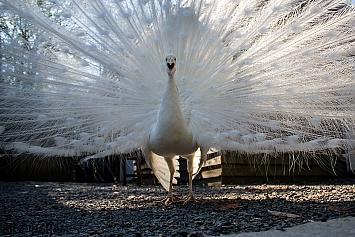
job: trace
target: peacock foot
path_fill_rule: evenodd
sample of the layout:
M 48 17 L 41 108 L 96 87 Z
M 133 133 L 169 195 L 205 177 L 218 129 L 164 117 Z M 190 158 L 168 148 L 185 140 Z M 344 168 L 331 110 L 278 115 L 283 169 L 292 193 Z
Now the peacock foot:
M 177 200 L 177 198 L 173 196 L 167 196 L 167 197 L 160 201 L 155 201 L 154 204 L 160 204 L 169 205 L 176 202 L 179 202 L 179 200 Z
M 174 202 L 174 198 L 171 196 L 172 197 L 167 197 L 161 201 L 163 202 L 162 203 L 166 204 L 164 205 L 169 205 L 173 203 Z
M 183 204 L 185 205 L 186 204 L 190 202 L 197 202 L 197 201 L 194 196 L 193 194 L 189 194 L 187 198 L 184 202 Z

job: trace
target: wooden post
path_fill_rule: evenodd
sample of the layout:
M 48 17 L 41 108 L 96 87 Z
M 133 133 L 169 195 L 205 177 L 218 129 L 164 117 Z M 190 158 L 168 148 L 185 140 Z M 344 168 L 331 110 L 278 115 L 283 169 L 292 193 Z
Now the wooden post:
M 141 186 L 142 184 L 142 180 L 141 165 L 141 159 L 142 153 L 143 152 L 140 151 L 136 152 L 136 163 L 137 179 L 137 186 Z
M 122 155 L 115 155 L 115 159 L 114 157 L 115 163 L 115 175 L 116 179 L 115 181 L 116 183 L 120 183 L 121 179 L 120 174 L 121 176 L 121 159 L 120 159 Z
M 122 185 L 125 186 L 127 185 L 126 174 L 126 155 L 123 155 L 121 160 L 122 162 Z

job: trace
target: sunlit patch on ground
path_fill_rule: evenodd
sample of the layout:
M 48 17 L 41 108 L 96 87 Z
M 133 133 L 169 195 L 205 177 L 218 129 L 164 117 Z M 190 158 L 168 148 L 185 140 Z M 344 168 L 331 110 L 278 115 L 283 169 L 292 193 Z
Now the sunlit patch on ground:
M 181 203 L 174 203 L 168 206 L 155 203 L 166 196 L 166 191 L 159 186 L 121 186 L 106 184 L 49 183 L 16 182 L 0 183 L 0 209 L 3 214 L 0 217 L 0 236 L 49 235 L 76 235 L 87 236 L 91 235 L 136 236 L 185 236 L 191 233 L 198 233 L 213 236 L 225 234 L 260 231 L 272 229 L 281 229 L 313 221 L 325 221 L 329 219 L 355 215 L 355 179 L 344 179 L 325 183 L 306 185 L 239 185 L 215 187 L 201 186 L 194 186 L 195 191 L 198 202 L 185 205 Z M 174 193 L 177 197 L 183 199 L 188 195 L 188 186 L 176 186 Z

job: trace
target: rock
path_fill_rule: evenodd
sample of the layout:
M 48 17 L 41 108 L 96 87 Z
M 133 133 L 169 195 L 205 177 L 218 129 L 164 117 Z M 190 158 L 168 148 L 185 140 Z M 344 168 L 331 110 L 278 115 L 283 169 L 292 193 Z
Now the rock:
M 235 228 L 234 227 L 233 225 L 222 225 L 221 228 L 223 231 L 231 229 Z
M 182 230 L 178 232 L 179 235 L 184 237 L 188 236 L 189 232 L 185 230 Z
M 322 222 L 326 222 L 329 218 L 330 217 L 326 214 L 324 214 L 323 216 L 322 214 L 321 220 Z
M 187 237 L 198 237 L 197 233 L 196 232 L 192 232 L 188 234 Z

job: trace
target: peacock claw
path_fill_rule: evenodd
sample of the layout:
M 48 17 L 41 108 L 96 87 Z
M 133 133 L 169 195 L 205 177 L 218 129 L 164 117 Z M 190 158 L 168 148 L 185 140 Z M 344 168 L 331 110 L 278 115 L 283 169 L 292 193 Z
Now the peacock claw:
M 172 197 L 168 197 L 162 200 L 162 201 L 165 205 L 169 205 L 173 203 L 174 202 L 174 198 Z
M 173 196 L 167 196 L 167 197 L 160 201 L 155 201 L 154 204 L 160 204 L 169 205 L 173 203 L 179 202 L 179 199 Z
M 194 202 L 196 203 L 197 201 L 194 196 L 195 195 L 190 194 L 190 196 L 189 194 L 186 200 L 185 200 L 183 204 L 186 205 L 187 203 Z

